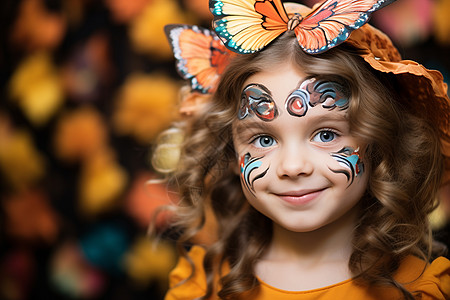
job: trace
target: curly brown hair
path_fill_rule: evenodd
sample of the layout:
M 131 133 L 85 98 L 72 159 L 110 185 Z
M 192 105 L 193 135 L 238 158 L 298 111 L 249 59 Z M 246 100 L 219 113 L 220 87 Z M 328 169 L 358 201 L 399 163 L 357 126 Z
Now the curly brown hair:
M 223 75 L 211 103 L 183 126 L 185 136 L 179 165 L 172 177 L 180 194 L 180 202 L 176 209 L 176 224 L 183 232 L 178 240 L 179 250 L 186 256 L 184 248 L 204 227 L 207 212 L 212 211 L 217 224 L 216 241 L 208 246 L 203 265 L 207 276 L 207 294 L 201 299 L 207 299 L 215 291 L 221 299 L 236 299 L 244 292 L 255 288 L 259 283 L 254 274 L 254 263 L 261 257 L 271 240 L 272 234 L 271 220 L 249 206 L 242 192 L 239 177 L 235 169 L 237 157 L 232 144 L 232 123 L 236 118 L 243 85 L 247 78 L 256 73 L 288 61 L 300 67 L 307 76 L 338 76 L 350 89 L 351 96 L 348 112 L 348 118 L 352 134 L 368 145 L 364 158 L 370 162 L 368 189 L 363 197 L 358 223 L 353 240 L 353 252 L 349 261 L 349 268 L 362 284 L 392 286 L 400 290 L 406 299 L 414 299 L 414 291 L 408 291 L 392 277 L 406 255 L 415 255 L 427 261 L 431 259 L 432 239 L 427 215 L 438 205 L 436 196 L 443 170 L 443 157 L 441 153 L 438 129 L 433 127 L 407 104 L 411 99 L 402 98 L 401 85 L 397 83 L 395 75 L 381 73 L 372 69 L 358 54 L 358 50 L 344 44 L 318 55 L 310 55 L 301 50 L 292 33 L 286 33 L 263 51 L 253 54 L 237 56 L 230 64 Z M 224 262 L 230 266 L 230 272 L 221 276 L 221 289 L 217 291 L 213 278 Z

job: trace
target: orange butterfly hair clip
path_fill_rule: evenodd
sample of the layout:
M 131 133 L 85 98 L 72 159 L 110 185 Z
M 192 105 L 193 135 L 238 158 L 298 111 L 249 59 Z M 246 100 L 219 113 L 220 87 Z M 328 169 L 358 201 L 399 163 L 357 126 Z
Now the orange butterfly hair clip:
M 329 0 L 325 1 L 310 12 L 302 15 L 302 12 L 295 12 L 289 16 L 281 0 L 209 0 L 209 6 L 214 18 L 213 25 L 214 29 L 227 48 L 238 53 L 253 53 L 262 49 L 284 32 L 293 30 L 302 49 L 308 53 L 315 54 L 323 52 L 342 43 L 349 37 L 350 33 L 368 22 L 371 14 L 375 11 L 395 1 L 396 0 Z
M 197 26 L 178 24 L 165 25 L 165 32 L 173 51 L 176 62 L 177 71 L 182 78 L 190 81 L 190 87 L 186 87 L 182 88 L 180 94 L 182 99 L 181 102 L 180 113 L 183 115 L 190 115 L 196 112 L 202 105 L 210 100 L 210 96 L 215 92 L 221 75 L 231 59 L 236 54 L 225 47 L 214 31 Z
M 205 94 L 212 94 L 216 89 L 220 76 L 231 58 L 236 54 L 228 50 L 214 32 L 208 29 L 197 26 L 178 24 L 165 25 L 165 32 L 173 51 L 176 61 L 177 71 L 183 79 L 190 80 L 192 90 Z

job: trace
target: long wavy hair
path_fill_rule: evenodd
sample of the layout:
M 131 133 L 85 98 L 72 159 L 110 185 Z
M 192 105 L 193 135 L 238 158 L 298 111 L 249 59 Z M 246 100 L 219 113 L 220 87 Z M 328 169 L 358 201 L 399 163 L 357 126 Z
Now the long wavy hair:
M 365 159 L 370 161 L 369 181 L 366 193 L 361 200 L 362 204 L 353 240 L 353 250 L 349 262 L 349 268 L 359 281 L 364 284 L 395 287 L 408 299 L 414 299 L 414 293 L 408 291 L 392 277 L 406 255 L 414 255 L 428 261 L 432 252 L 432 236 L 427 216 L 437 205 L 436 195 L 443 171 L 443 157 L 441 153 L 438 129 L 434 128 L 416 112 L 412 111 L 408 102 L 413 100 L 402 98 L 401 86 L 397 84 L 395 76 L 374 71 L 358 54 L 358 50 L 344 44 L 318 55 L 310 55 L 301 50 L 293 34 L 287 33 L 261 52 L 236 57 L 226 69 L 211 103 L 182 126 L 185 136 L 179 164 L 171 178 L 180 195 L 180 201 L 175 210 L 175 222 L 181 233 L 178 240 L 178 247 L 182 255 L 186 256 L 185 247 L 204 227 L 207 216 L 211 211 L 216 224 L 215 241 L 206 247 L 204 266 L 207 279 L 207 293 L 200 299 L 207 299 L 216 291 L 221 299 L 234 299 L 260 285 L 254 274 L 254 264 L 261 257 L 272 238 L 272 221 L 249 206 L 242 192 L 237 169 L 237 158 L 232 141 L 232 123 L 236 118 L 243 84 L 249 76 L 266 69 L 276 68 L 279 63 L 291 62 L 309 76 L 336 76 L 346 83 L 351 93 L 348 115 L 351 133 L 368 145 Z M 231 270 L 220 277 L 220 290 L 213 280 L 225 262 Z

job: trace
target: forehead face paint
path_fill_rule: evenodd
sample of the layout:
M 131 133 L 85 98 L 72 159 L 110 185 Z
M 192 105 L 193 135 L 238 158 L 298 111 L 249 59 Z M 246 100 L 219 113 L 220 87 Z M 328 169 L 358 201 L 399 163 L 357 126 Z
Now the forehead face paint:
M 345 95 L 343 86 L 336 82 L 331 81 L 317 80 L 314 78 L 306 80 L 300 84 L 300 87 L 288 96 L 285 105 L 287 110 L 291 115 L 300 117 L 305 115 L 309 107 L 313 107 L 322 103 L 322 107 L 331 110 L 338 107 L 342 110 L 348 108 L 349 97 Z
M 265 87 L 261 85 L 257 84 L 251 84 L 245 87 L 241 95 L 241 101 L 239 110 L 238 114 L 238 118 L 241 120 L 245 118 L 250 115 L 255 115 L 259 118 L 264 121 L 270 121 L 277 117 L 278 113 L 277 107 L 270 94 L 270 91 Z
M 253 185 L 256 180 L 261 178 L 267 174 L 269 167 L 264 171 L 258 174 L 252 179 L 250 179 L 251 175 L 253 171 L 258 169 L 262 164 L 261 160 L 264 156 L 260 157 L 252 158 L 249 152 L 244 155 L 240 157 L 240 164 L 241 180 L 244 184 L 247 190 L 254 194 L 254 189 Z
M 360 157 L 359 148 L 356 149 L 356 150 L 350 147 L 343 147 L 340 151 L 330 154 L 340 165 L 346 168 L 342 170 L 334 170 L 330 168 L 331 171 L 335 173 L 340 173 L 345 175 L 350 185 L 353 183 L 355 177 L 364 172 L 364 165 Z

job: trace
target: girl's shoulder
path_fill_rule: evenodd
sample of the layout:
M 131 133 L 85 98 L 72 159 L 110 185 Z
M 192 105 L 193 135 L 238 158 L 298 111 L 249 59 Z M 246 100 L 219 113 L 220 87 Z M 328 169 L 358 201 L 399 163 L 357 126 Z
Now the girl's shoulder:
M 450 261 L 444 257 L 437 257 L 431 264 L 427 264 L 422 260 L 413 256 L 408 256 L 402 263 L 395 277 L 396 280 L 404 285 L 410 292 L 418 292 L 422 294 L 422 299 L 450 299 Z
M 203 296 L 206 291 L 206 276 L 203 267 L 203 260 L 206 250 L 199 246 L 193 246 L 188 254 L 188 258 L 182 257 L 181 256 L 176 266 L 171 272 L 169 276 L 169 291 L 166 295 L 165 300 L 184 299 L 192 299 Z M 193 270 L 192 265 L 195 269 L 193 274 Z
M 450 261 L 443 257 L 436 258 L 432 263 L 427 265 L 423 260 L 413 256 L 409 256 L 403 260 L 400 267 L 394 276 L 397 281 L 403 284 L 406 289 L 412 292 L 416 292 L 422 295 L 422 300 L 441 299 L 450 299 Z M 391 289 L 369 287 L 365 287 L 357 284 L 355 280 L 350 279 L 340 283 L 315 290 L 294 292 L 290 291 L 284 291 L 268 285 L 262 282 L 259 291 L 246 299 L 256 299 L 260 300 L 271 299 L 281 299 L 285 300 L 298 299 L 306 300 L 313 299 L 339 299 L 343 297 L 355 299 L 393 299 L 397 297 L 395 292 Z M 203 266 L 203 260 L 206 250 L 199 246 L 193 246 L 188 254 L 188 259 L 181 257 L 177 265 L 170 275 L 170 289 L 166 296 L 165 300 L 184 299 L 192 299 L 203 296 L 206 290 L 206 278 Z M 192 266 L 196 268 L 192 274 Z
M 414 256 L 408 256 L 403 261 L 400 267 L 395 274 L 394 278 L 413 294 L 421 294 L 421 300 L 443 300 L 450 299 L 450 261 L 444 257 L 440 257 L 436 259 L 430 264 Z M 390 287 L 369 286 L 362 284 L 353 278 L 342 282 L 314 290 L 294 292 L 281 290 L 261 282 L 262 286 L 258 300 L 273 299 L 276 295 L 276 299 L 291 300 L 336 299 L 355 299 L 376 300 L 381 299 L 388 300 L 401 299 L 400 292 Z

